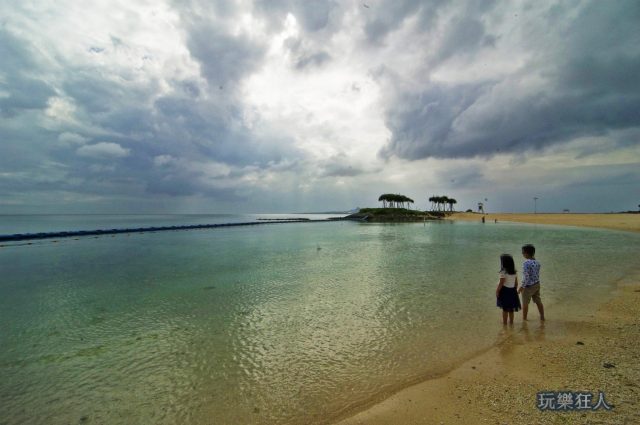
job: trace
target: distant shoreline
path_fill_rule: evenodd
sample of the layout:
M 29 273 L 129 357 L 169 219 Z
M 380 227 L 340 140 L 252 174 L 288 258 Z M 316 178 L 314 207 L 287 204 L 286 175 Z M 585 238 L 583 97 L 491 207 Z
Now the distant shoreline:
M 598 228 L 636 232 L 640 232 L 640 214 L 630 213 L 540 213 L 536 214 L 532 213 L 489 213 L 485 214 L 479 213 L 455 212 L 445 218 L 454 221 L 480 221 L 484 215 L 486 223 L 491 224 L 496 220 L 499 222 L 515 222 L 535 224 L 572 226 Z

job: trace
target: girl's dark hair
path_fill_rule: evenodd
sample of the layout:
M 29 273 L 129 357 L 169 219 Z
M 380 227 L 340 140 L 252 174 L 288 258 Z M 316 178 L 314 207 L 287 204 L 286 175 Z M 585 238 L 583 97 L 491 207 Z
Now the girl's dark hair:
M 514 262 L 513 257 L 509 254 L 503 254 L 500 256 L 501 266 L 501 270 L 510 275 L 516 274 L 516 271 Z

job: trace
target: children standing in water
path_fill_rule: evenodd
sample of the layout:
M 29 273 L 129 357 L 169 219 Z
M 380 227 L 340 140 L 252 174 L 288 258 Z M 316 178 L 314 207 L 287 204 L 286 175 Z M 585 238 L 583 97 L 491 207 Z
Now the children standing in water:
M 531 298 L 537 306 L 540 316 L 541 321 L 545 321 L 544 308 L 540 295 L 540 279 L 539 274 L 541 266 L 539 262 L 535 258 L 535 247 L 530 244 L 522 246 L 522 254 L 525 259 L 523 266 L 523 277 L 522 286 L 518 292 L 522 294 L 523 314 L 523 320 L 527 321 L 528 308 Z
M 503 309 L 502 316 L 504 325 L 507 325 L 507 316 L 509 319 L 509 324 L 513 324 L 515 311 L 519 311 L 521 307 L 520 300 L 518 294 L 518 282 L 513 257 L 507 253 L 500 256 L 501 268 L 499 273 L 500 279 L 496 290 L 497 306 Z

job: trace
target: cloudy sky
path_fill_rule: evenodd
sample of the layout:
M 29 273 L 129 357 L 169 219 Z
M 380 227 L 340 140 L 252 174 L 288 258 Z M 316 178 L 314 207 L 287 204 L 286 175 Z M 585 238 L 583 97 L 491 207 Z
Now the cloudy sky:
M 486 198 L 489 211 L 532 211 L 534 195 L 541 211 L 607 211 L 637 209 L 640 202 L 640 8 L 638 1 L 457 1 L 175 0 L 5 0 L 0 11 L 0 213 L 172 212 L 183 213 L 328 211 L 375 205 L 381 192 L 402 193 L 414 199 L 418 208 L 427 208 L 430 195 L 445 194 L 458 199 L 458 208 L 470 208 Z

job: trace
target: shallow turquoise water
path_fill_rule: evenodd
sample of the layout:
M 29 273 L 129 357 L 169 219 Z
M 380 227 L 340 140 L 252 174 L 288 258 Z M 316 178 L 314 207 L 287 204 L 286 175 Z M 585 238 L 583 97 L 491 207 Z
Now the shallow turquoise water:
M 0 423 L 155 423 L 286 423 L 325 422 L 389 389 L 439 371 L 495 342 L 499 319 L 494 297 L 500 253 L 510 252 L 520 264 L 519 247 L 524 243 L 535 243 L 542 266 L 543 297 L 549 313 L 604 296 L 614 282 L 633 268 L 640 240 L 637 234 L 563 227 L 443 222 L 393 225 L 331 222 L 137 234 L 0 247 Z

